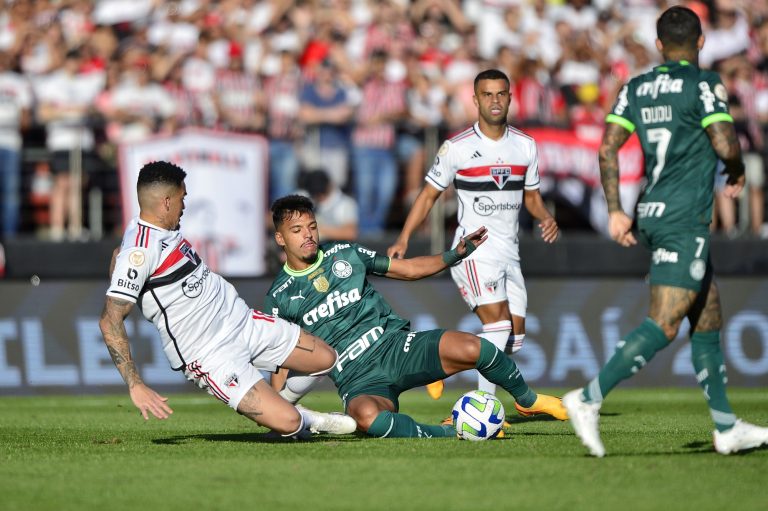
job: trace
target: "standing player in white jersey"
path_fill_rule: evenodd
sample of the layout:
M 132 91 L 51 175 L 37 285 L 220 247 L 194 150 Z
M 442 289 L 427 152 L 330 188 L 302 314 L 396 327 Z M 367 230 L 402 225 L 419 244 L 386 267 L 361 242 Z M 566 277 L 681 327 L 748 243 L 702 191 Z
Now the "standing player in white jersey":
M 478 110 L 478 122 L 442 145 L 425 179 L 426 183 L 414 203 L 399 237 L 387 252 L 390 257 L 404 257 L 411 234 L 424 220 L 440 194 L 453 182 L 459 200 L 458 225 L 453 244 L 483 224 L 488 228 L 489 236 L 484 246 L 469 257 L 451 268 L 451 274 L 464 300 L 477 315 L 483 324 L 482 336 L 503 350 L 509 342 L 512 354 L 522 347 L 524 337 L 527 296 L 520 265 L 518 245 L 519 212 L 523 204 L 532 216 L 538 220 L 543 240 L 552 244 L 558 237 L 558 225 L 546 208 L 539 191 L 538 158 L 534 139 L 506 124 L 510 100 L 510 81 L 503 72 L 491 68 L 477 75 L 474 82 L 474 102 Z M 437 382 L 426 389 L 435 400 L 442 394 L 442 382 Z M 496 386 L 479 376 L 478 389 L 494 393 Z
M 155 324 L 160 334 L 164 351 L 174 370 L 183 371 L 187 378 L 246 417 L 285 436 L 297 435 L 305 430 L 336 433 L 352 433 L 357 427 L 352 417 L 339 414 L 325 414 L 297 408 L 277 394 L 264 380 L 258 369 L 273 370 L 284 367 L 312 375 L 320 375 L 331 371 L 337 359 L 337 353 L 321 339 L 306 332 L 296 325 L 252 309 L 240 298 L 232 285 L 208 268 L 178 229 L 186 195 L 185 172 L 171 163 L 154 161 L 141 168 L 137 184 L 140 215 L 129 224 L 116 258 L 104 309 L 99 324 L 111 357 L 129 388 L 131 399 L 145 420 L 151 414 L 160 419 L 168 418 L 172 411 L 165 398 L 144 384 L 132 359 L 124 321 L 134 304 L 138 304 L 144 316 Z

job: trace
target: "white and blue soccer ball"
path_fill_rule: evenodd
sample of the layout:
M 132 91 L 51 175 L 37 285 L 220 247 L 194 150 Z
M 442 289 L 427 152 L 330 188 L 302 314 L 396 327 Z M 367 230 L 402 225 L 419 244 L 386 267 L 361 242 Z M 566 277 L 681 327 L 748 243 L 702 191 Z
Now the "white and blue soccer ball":
M 457 400 L 452 411 L 453 425 L 457 432 L 457 436 L 461 439 L 477 441 L 493 438 L 501 431 L 505 417 L 505 413 L 503 405 L 497 397 L 489 392 L 475 390 L 466 393 Z

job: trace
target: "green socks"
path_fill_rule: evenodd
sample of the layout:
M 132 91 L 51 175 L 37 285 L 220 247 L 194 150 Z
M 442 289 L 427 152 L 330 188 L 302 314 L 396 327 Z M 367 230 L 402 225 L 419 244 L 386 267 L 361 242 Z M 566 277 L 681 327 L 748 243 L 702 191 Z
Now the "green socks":
M 614 354 L 601 370 L 598 376 L 589 383 L 583 390 L 583 397 L 585 402 L 594 403 L 602 402 L 604 398 L 619 382 L 632 376 L 645 366 L 657 352 L 666 347 L 669 343 L 662 329 L 650 318 L 646 318 L 642 324 L 618 343 Z
M 480 355 L 476 364 L 477 369 L 487 380 L 500 386 L 511 394 L 519 405 L 527 408 L 533 405 L 537 398 L 537 394 L 529 388 L 512 358 L 507 355 L 488 340 L 481 338 Z
M 418 423 L 413 419 L 407 415 L 385 411 L 381 411 L 368 429 L 368 434 L 375 437 L 384 438 L 423 438 L 452 437 L 456 437 L 456 431 L 452 426 L 434 425 L 427 425 Z
M 709 332 L 696 332 L 691 337 L 691 347 L 693 367 L 696 373 L 696 378 L 703 391 L 710 410 L 711 416 L 715 424 L 716 429 L 721 432 L 730 429 L 735 423 L 736 417 L 731 408 L 726 395 L 726 385 L 727 381 L 726 370 L 719 342 L 719 331 L 711 331 Z

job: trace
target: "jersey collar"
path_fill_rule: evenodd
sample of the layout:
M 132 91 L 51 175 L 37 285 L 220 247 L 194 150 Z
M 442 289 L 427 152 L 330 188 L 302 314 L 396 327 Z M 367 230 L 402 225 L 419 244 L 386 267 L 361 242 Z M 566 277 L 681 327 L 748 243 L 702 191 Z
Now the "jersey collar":
M 496 140 L 489 137 L 484 134 L 481 130 L 478 121 L 472 126 L 475 132 L 481 140 L 491 144 L 499 144 L 505 142 L 509 135 L 509 131 L 508 127 L 504 130 L 504 134 L 500 139 Z
M 137 219 L 137 224 L 146 226 L 147 227 L 157 230 L 163 231 L 167 231 L 167 229 L 162 228 L 140 218 L 141 217 L 136 217 Z
M 305 269 L 300 271 L 294 270 L 289 267 L 287 262 L 284 264 L 283 269 L 288 275 L 296 277 L 304 276 L 312 272 L 319 267 L 322 262 L 324 258 L 324 252 L 320 249 L 318 249 L 318 255 L 316 261 L 312 265 Z
M 671 68 L 680 66 L 683 67 L 693 65 L 687 60 L 681 60 L 679 61 L 668 61 L 656 67 L 655 69 L 662 72 L 667 72 Z

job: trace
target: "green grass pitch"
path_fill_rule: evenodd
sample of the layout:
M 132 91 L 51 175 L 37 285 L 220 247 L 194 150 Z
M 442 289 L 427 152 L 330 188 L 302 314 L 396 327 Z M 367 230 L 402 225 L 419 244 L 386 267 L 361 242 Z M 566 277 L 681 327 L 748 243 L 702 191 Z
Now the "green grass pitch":
M 512 427 L 505 438 L 481 443 L 449 439 L 431 440 L 317 436 L 306 442 L 267 440 L 264 431 L 203 393 L 169 396 L 175 412 L 170 420 L 143 422 L 126 395 L 87 397 L 0 397 L 0 510 L 259 510 L 443 510 L 739 510 L 768 510 L 768 448 L 728 457 L 713 453 L 709 416 L 698 389 L 616 390 L 603 407 L 600 426 L 609 456 L 603 459 L 589 458 L 566 422 L 518 418 L 509 399 L 503 398 Z M 403 394 L 401 409 L 423 422 L 437 422 L 447 415 L 460 390 L 451 390 L 439 401 L 430 400 L 422 389 Z M 768 425 L 768 393 L 763 389 L 730 389 L 731 401 L 739 416 L 757 424 Z M 304 404 L 315 409 L 338 410 L 341 403 L 332 391 L 309 394 Z

